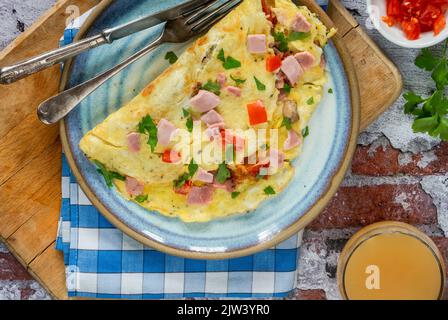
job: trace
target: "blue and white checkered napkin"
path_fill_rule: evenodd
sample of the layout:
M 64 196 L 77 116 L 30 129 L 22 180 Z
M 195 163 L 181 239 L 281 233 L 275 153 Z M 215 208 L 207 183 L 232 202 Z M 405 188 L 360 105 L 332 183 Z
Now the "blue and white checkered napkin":
M 254 255 L 230 260 L 193 260 L 171 256 L 146 247 L 132 239 L 110 224 L 89 201 L 77 183 L 63 154 L 62 177 L 62 204 L 56 245 L 57 249 L 63 251 L 66 268 L 68 295 L 72 297 L 151 299 L 193 297 L 238 297 L 242 298 L 257 297 L 283 297 L 295 288 L 302 232 L 276 247 Z M 71 43 L 80 26 L 90 12 L 88 12 L 73 23 L 65 32 L 60 45 L 65 45 Z

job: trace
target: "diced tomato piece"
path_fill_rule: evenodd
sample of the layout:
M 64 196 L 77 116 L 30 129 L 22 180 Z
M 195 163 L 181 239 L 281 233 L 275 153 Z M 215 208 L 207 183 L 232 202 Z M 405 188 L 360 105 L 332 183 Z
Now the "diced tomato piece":
M 408 39 L 412 40 L 419 39 L 421 32 L 428 32 L 433 31 L 436 36 L 446 27 L 446 19 L 445 15 L 448 8 L 448 0 L 386 0 L 387 16 L 382 18 L 383 21 L 390 26 L 392 26 L 399 23 L 405 34 Z
M 166 150 L 165 150 L 162 156 L 162 161 L 166 163 L 176 163 L 180 161 L 181 159 L 181 154 L 178 152 L 174 152 L 170 149 Z
M 249 117 L 249 121 L 250 125 L 256 125 L 260 124 L 265 123 L 268 121 L 266 109 L 262 101 L 258 99 L 258 101 L 248 104 L 247 107 Z
M 434 24 L 434 34 L 437 35 L 446 27 L 446 19 L 444 14 L 441 14 L 437 19 Z
M 240 151 L 244 150 L 245 143 L 245 139 L 239 136 L 235 135 L 232 134 L 229 130 L 221 129 L 220 134 L 222 138 L 221 142 L 223 147 L 225 147 L 228 145 L 233 145 L 235 151 Z
M 280 56 L 275 55 L 271 55 L 266 58 L 266 70 L 269 72 L 273 72 L 277 70 L 281 67 L 282 61 Z
M 416 18 L 412 18 L 409 20 L 403 20 L 401 24 L 404 32 L 406 36 L 409 40 L 415 40 L 419 38 L 421 33 L 420 25 L 417 19 Z
M 189 193 L 192 187 L 192 182 L 193 181 L 189 180 L 188 181 L 187 180 L 183 186 L 179 188 L 175 188 L 174 191 L 179 194 L 184 195 L 190 194 Z
M 246 169 L 249 174 L 254 177 L 258 176 L 260 174 L 260 170 L 263 168 L 269 168 L 270 166 L 270 162 L 269 162 L 265 164 L 260 164 L 260 163 L 252 165 L 246 165 Z M 267 176 L 264 177 L 267 178 Z
M 400 1 L 398 0 L 387 0 L 387 14 L 388 16 L 397 17 L 401 16 Z
M 388 16 L 384 16 L 383 18 L 382 16 L 382 21 L 384 21 L 387 25 L 391 27 L 395 25 L 396 22 L 394 17 Z

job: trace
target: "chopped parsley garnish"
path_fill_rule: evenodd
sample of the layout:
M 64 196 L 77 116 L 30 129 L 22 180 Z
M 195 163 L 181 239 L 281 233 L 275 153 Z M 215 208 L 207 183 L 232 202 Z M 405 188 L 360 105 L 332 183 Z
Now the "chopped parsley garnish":
M 191 115 L 189 111 L 185 109 L 183 109 L 183 114 L 186 119 L 187 117 L 186 126 L 189 132 L 192 132 L 193 130 L 193 120 Z
M 314 97 L 310 97 L 307 101 L 306 103 L 309 105 L 313 105 L 314 103 Z
M 217 82 L 216 81 L 214 82 L 210 80 L 206 83 L 206 84 L 202 86 L 202 89 L 206 90 L 215 94 L 219 96 L 221 92 L 220 90 L 221 88 L 220 84 Z
M 225 63 L 226 60 L 225 57 L 224 49 L 221 49 L 218 54 L 217 58 L 224 63 Z
M 188 166 L 188 173 L 183 173 L 178 179 L 173 182 L 175 188 L 178 189 L 182 187 L 186 182 L 192 178 L 197 171 L 199 167 L 194 161 L 194 159 L 193 158 L 190 162 L 190 163 Z
M 274 38 L 277 43 L 277 48 L 282 52 L 287 52 L 289 49 L 289 43 L 290 41 L 303 40 L 309 37 L 311 33 L 307 32 L 308 33 L 300 32 L 292 32 L 287 36 L 282 32 L 274 32 L 274 35 L 273 33 Z
M 258 90 L 260 91 L 264 91 L 266 90 L 266 86 L 259 80 L 254 76 L 254 79 Z
M 232 192 L 231 195 L 232 200 L 233 199 L 237 198 L 240 194 L 240 192 Z
M 333 89 L 331 88 L 329 88 L 328 91 L 329 94 L 333 94 Z
M 110 189 L 113 185 L 113 179 L 124 181 L 126 178 L 122 175 L 116 172 L 110 171 L 100 162 L 96 160 L 94 160 L 95 165 L 98 167 L 97 172 L 101 174 L 103 177 L 107 185 Z
M 147 144 L 151 146 L 151 151 L 154 152 L 156 146 L 158 141 L 157 134 L 157 128 L 151 116 L 147 115 L 141 121 L 138 125 L 138 132 L 142 134 L 146 134 L 148 135 L 148 139 Z
M 306 138 L 309 134 L 309 128 L 308 126 L 302 130 L 302 134 L 303 138 Z
M 275 195 L 276 193 L 274 189 L 273 190 L 272 186 L 269 186 L 264 189 L 264 193 L 267 195 Z
M 285 83 L 283 89 L 286 93 L 290 93 L 291 91 L 291 86 L 287 83 Z
M 282 125 L 282 127 L 285 126 L 287 130 L 291 130 L 292 128 L 291 120 L 290 118 L 284 117 L 282 123 L 281 127 Z
M 230 78 L 237 84 L 235 85 L 240 85 L 245 83 L 247 81 L 244 79 L 240 79 L 236 78 L 231 75 L 230 74 Z
M 174 187 L 177 189 L 181 188 L 190 178 L 190 175 L 187 173 L 183 173 L 178 179 L 174 181 Z
M 288 41 L 284 33 L 282 32 L 274 32 L 274 36 L 273 34 L 275 40 L 278 44 L 277 48 L 282 52 L 286 52 L 289 50 Z
M 178 59 L 177 55 L 172 51 L 168 51 L 170 52 L 167 52 L 165 56 L 165 60 L 168 60 L 170 64 L 174 64 Z
M 199 167 L 195 162 L 194 159 L 192 159 L 189 164 L 188 169 L 190 177 L 193 177 L 194 175 L 197 171 Z
M 298 32 L 292 31 L 288 36 L 288 41 L 292 41 L 303 40 L 309 37 L 312 34 L 309 32 Z
M 142 203 L 148 200 L 148 195 L 139 195 L 135 197 L 135 201 L 139 202 L 137 203 Z
M 225 163 L 221 163 L 223 164 L 220 164 L 217 172 L 216 178 L 218 182 L 218 183 L 223 184 L 231 177 L 231 174 Z
M 241 67 L 241 62 L 230 56 L 225 57 L 225 54 L 224 49 L 221 49 L 217 57 L 219 60 L 223 62 L 223 67 L 227 70 L 228 70 Z

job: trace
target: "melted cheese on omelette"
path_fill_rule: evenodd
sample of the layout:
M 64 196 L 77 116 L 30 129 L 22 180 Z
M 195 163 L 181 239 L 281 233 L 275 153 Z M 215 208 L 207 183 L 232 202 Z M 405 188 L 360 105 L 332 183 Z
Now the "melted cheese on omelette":
M 178 217 L 187 222 L 200 222 L 253 210 L 264 200 L 281 192 L 293 177 L 294 169 L 289 162 L 300 154 L 302 134 L 321 99 L 326 78 L 322 48 L 335 30 L 329 30 L 305 7 L 298 7 L 289 0 L 277 0 L 269 12 L 264 12 L 260 0 L 245 0 L 242 4 L 217 24 L 181 56 L 178 61 L 145 88 L 140 94 L 85 135 L 80 143 L 80 147 L 88 158 L 104 165 L 108 172 L 124 178 L 113 179 L 118 191 L 126 198 L 147 208 L 168 216 Z M 267 177 L 260 176 L 261 169 L 267 166 L 258 155 L 255 164 L 231 162 L 224 166 L 220 161 L 213 163 L 198 163 L 192 172 L 192 159 L 204 152 L 207 147 L 217 143 L 217 137 L 202 136 L 199 143 L 200 148 L 193 151 L 194 133 L 187 130 L 188 122 L 204 130 L 209 126 L 200 119 L 205 114 L 192 107 L 193 98 L 206 90 L 214 91 L 212 98 L 206 93 L 209 99 L 219 99 L 219 104 L 212 109 L 222 118 L 218 128 L 221 134 L 227 130 L 237 130 L 242 138 L 253 129 L 278 129 L 278 151 L 267 143 L 244 148 L 242 156 L 246 161 L 251 154 L 259 155 L 262 148 L 271 154 L 275 151 L 282 155 L 278 172 Z M 294 84 L 282 72 L 284 66 L 267 72 L 267 59 L 273 56 L 283 60 L 302 52 L 312 55 L 312 64 L 307 66 Z M 154 137 L 154 125 L 160 124 L 162 120 L 183 131 L 175 130 L 168 145 L 161 145 L 159 141 L 151 147 L 151 141 Z M 251 34 L 266 41 L 265 53 L 252 53 L 248 48 L 248 39 Z M 290 37 L 294 32 L 293 27 L 297 18 L 306 26 L 311 26 L 308 32 L 300 32 L 300 40 Z M 154 124 L 147 131 L 139 129 L 145 117 L 149 117 Z M 279 51 L 279 33 L 287 40 L 288 50 Z M 228 57 L 239 62 L 239 66 L 225 68 L 225 62 Z M 166 161 L 167 151 L 179 156 L 178 162 Z M 261 102 L 256 115 L 249 113 L 249 105 Z M 129 135 L 134 135 L 134 143 L 140 143 L 136 150 L 131 150 Z M 291 143 L 291 136 L 301 140 L 290 148 L 283 147 Z M 201 180 L 194 179 L 200 170 L 206 176 Z M 255 117 L 267 118 L 254 125 Z M 285 103 L 290 105 L 289 111 L 285 116 Z M 217 93 L 218 77 L 225 80 L 219 84 Z M 223 177 L 227 182 L 216 183 Z M 199 193 L 192 202 L 193 193 Z M 213 90 L 205 85 L 212 83 Z M 204 179 L 209 179 L 213 174 L 213 182 Z

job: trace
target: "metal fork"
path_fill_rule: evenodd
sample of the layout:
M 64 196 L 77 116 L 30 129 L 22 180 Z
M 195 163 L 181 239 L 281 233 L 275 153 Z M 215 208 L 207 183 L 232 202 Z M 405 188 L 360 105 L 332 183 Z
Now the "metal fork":
M 241 3 L 243 0 L 229 0 L 216 6 L 218 3 L 214 1 L 209 2 L 174 19 L 168 20 L 162 33 L 159 37 L 147 46 L 112 68 L 83 83 L 52 97 L 40 104 L 37 113 L 40 120 L 46 124 L 53 124 L 62 119 L 84 99 L 97 89 L 109 79 L 131 64 L 152 51 L 163 43 L 180 43 L 185 42 L 192 38 L 205 32 L 221 19 L 231 10 Z

